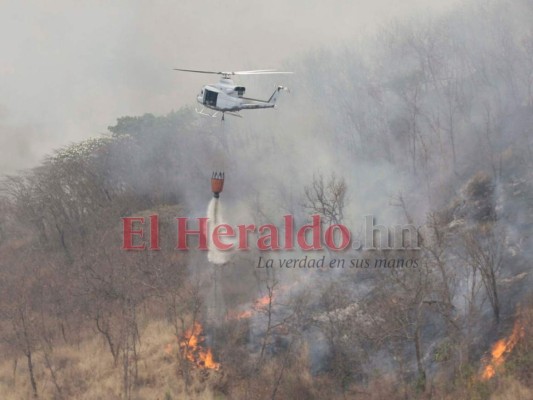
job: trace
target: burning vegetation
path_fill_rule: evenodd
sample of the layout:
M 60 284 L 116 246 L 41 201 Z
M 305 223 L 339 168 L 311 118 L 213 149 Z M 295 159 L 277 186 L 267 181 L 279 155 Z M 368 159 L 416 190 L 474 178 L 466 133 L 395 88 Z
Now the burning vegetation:
M 532 268 L 533 184 L 531 148 L 533 96 L 531 74 L 533 67 L 533 1 L 519 0 L 510 2 L 486 2 L 460 9 L 453 18 L 390 25 L 364 48 L 318 51 L 294 62 L 301 95 L 293 97 L 294 111 L 251 123 L 208 124 L 196 121 L 188 107 L 164 116 L 146 115 L 120 118 L 110 130 L 112 136 L 63 148 L 33 170 L 0 179 L 0 387 L 1 399 L 245 399 L 249 400 L 434 399 L 533 399 L 533 311 Z M 256 226 L 289 213 L 298 225 L 318 213 L 323 224 L 350 225 L 362 212 L 376 214 L 376 223 L 420 225 L 420 250 L 325 252 L 316 256 L 350 260 L 354 254 L 375 260 L 419 259 L 417 268 L 287 268 L 257 268 L 258 251 L 219 251 L 215 245 L 206 253 L 192 248 L 174 252 L 177 236 L 174 223 L 164 223 L 176 216 L 203 215 L 209 175 L 213 195 L 207 213 L 210 221 L 231 223 L 250 219 Z M 160 215 L 161 251 L 143 252 L 121 250 L 120 220 L 132 216 Z M 226 165 L 236 186 L 222 205 L 223 174 L 205 171 L 207 163 Z M 279 252 L 279 258 L 296 259 L 306 256 L 297 249 Z M 523 307 L 514 327 L 504 323 L 514 316 L 519 302 Z M 376 238 L 385 241 L 387 232 L 376 229 Z M 479 342 L 487 355 L 480 360 Z M 519 386 L 520 396 L 508 390 Z
M 517 318 L 514 324 L 511 334 L 507 337 L 499 340 L 493 344 L 490 355 L 487 358 L 481 376 L 481 380 L 485 381 L 490 380 L 503 365 L 508 355 L 510 354 L 521 338 L 525 337 L 525 330 L 519 318 Z
M 271 298 L 268 294 L 263 296 L 256 299 L 252 304 L 250 308 L 244 310 L 238 311 L 228 311 L 227 316 L 227 320 L 241 320 L 250 318 L 258 311 L 266 309 L 274 300 L 273 295 Z
M 187 329 L 185 333 L 179 338 L 176 339 L 178 347 L 176 350 L 176 344 L 171 342 L 166 344 L 164 351 L 167 355 L 175 354 L 176 351 L 179 351 L 181 357 L 189 362 L 196 367 L 205 370 L 220 370 L 220 363 L 215 361 L 211 348 L 205 345 L 206 338 L 203 332 L 203 327 L 199 322 L 195 322 L 191 328 Z
M 205 346 L 205 337 L 202 326 L 199 322 L 195 322 L 192 327 L 188 329 L 179 341 L 179 346 L 182 356 L 196 366 L 202 369 L 206 369 L 219 370 L 220 366 L 214 359 L 211 348 Z

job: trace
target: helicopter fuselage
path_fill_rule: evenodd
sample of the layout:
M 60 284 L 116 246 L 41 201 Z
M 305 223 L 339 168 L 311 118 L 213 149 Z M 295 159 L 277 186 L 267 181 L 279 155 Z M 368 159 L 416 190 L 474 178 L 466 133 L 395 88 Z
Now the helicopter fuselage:
M 276 95 L 279 91 L 281 87 L 277 89 L 268 101 L 266 101 L 244 97 L 245 87 L 235 85 L 231 79 L 227 78 L 222 78 L 218 83 L 204 86 L 197 98 L 197 102 L 210 109 L 222 112 L 234 112 L 246 109 L 271 108 L 275 106 Z

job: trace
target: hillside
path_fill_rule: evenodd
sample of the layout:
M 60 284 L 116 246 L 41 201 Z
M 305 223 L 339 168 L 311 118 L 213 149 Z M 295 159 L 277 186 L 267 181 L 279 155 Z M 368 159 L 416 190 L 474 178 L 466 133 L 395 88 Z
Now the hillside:
M 335 49 L 323 49 L 286 62 L 288 68 L 297 72 L 291 82 L 292 93 L 281 100 L 283 107 L 219 121 L 198 116 L 190 107 L 159 116 L 149 115 L 120 117 L 107 133 L 57 150 L 35 168 L 2 178 L 0 189 L 0 394 L 2 399 L 317 399 L 526 399 L 533 398 L 533 278 L 531 273 L 533 210 L 533 34 L 531 27 L 533 8 L 528 2 L 468 2 L 443 18 L 388 25 L 373 37 Z M 325 226 L 342 223 L 360 235 L 365 215 L 386 226 L 416 226 L 417 247 L 311 252 L 301 251 L 260 252 L 254 244 L 248 251 L 229 251 L 223 265 L 212 264 L 203 250 L 176 251 L 176 217 L 205 218 L 211 194 L 209 182 L 213 170 L 225 170 L 226 180 L 218 212 L 227 224 L 282 225 L 284 215 L 293 215 L 297 227 L 309 222 L 311 214 L 320 215 Z M 159 216 L 160 251 L 126 251 L 122 249 L 123 217 L 142 217 Z M 352 268 L 257 268 L 259 259 L 336 259 L 355 260 Z M 416 260 L 416 268 L 398 267 L 400 260 Z

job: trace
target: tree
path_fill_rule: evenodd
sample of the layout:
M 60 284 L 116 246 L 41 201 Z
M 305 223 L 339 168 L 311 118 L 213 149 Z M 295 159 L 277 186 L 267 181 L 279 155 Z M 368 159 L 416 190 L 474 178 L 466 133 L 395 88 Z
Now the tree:
M 340 224 L 344 218 L 344 211 L 346 198 L 347 188 L 344 178 L 338 178 L 333 172 L 326 182 L 322 174 L 315 174 L 311 185 L 305 187 L 304 191 L 306 199 L 303 207 L 311 214 L 317 214 L 322 216 L 326 225 Z

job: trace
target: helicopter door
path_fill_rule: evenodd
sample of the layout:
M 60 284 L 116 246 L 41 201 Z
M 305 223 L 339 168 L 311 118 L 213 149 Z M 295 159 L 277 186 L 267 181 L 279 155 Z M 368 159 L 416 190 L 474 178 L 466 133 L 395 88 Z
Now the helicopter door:
M 217 97 L 218 97 L 218 93 L 213 91 L 207 90 L 206 89 L 204 104 L 208 106 L 215 107 L 216 107 Z

